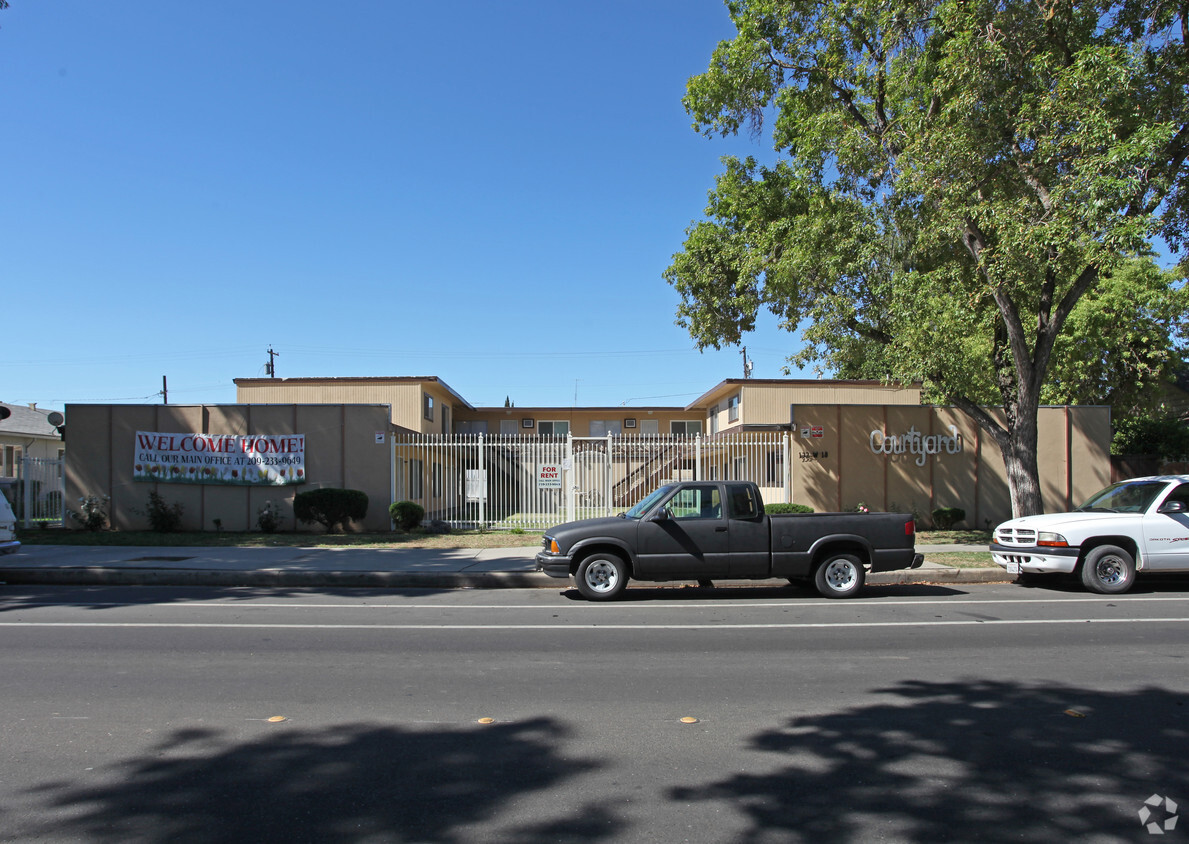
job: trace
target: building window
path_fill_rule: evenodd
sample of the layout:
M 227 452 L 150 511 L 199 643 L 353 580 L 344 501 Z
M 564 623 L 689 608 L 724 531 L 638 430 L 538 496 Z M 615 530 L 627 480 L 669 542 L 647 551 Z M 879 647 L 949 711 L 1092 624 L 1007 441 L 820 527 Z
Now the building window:
M 432 476 L 431 480 L 432 486 L 432 498 L 439 499 L 442 495 L 442 464 L 434 462 L 432 469 Z
M 417 459 L 412 459 L 410 462 L 410 470 L 409 477 L 410 487 L 409 496 L 410 500 L 417 501 L 423 497 L 423 481 L 424 461 Z
M 424 398 L 423 415 L 425 420 L 429 421 L 433 421 L 434 417 L 434 400 L 431 395 L 425 394 Z
M 517 420 L 513 419 L 500 419 L 500 429 L 499 433 L 504 436 L 516 436 L 518 433 Z
M 710 409 L 709 418 L 709 433 L 712 435 L 717 434 L 719 430 L 719 418 L 718 420 L 719 409 L 717 405 Z
M 618 436 L 622 433 L 622 422 L 618 419 L 613 420 L 592 420 L 590 424 L 590 437 L 597 437 L 607 436 L 609 434 Z
M 670 422 L 670 433 L 677 435 L 691 435 L 700 434 L 702 430 L 701 420 L 675 420 Z
M 441 428 L 443 434 L 450 434 L 450 405 L 442 405 L 441 412 L 442 425 Z
M 728 422 L 735 422 L 739 420 L 739 410 L 740 396 L 736 395 L 729 398 L 727 403 L 728 417 Z
M 537 427 L 538 435 L 544 437 L 564 437 L 568 434 L 570 429 L 568 421 L 560 421 L 542 420 L 537 423 Z
M 18 477 L 18 472 L 17 466 L 21 459 L 22 453 L 22 448 L 18 446 L 5 446 L 3 456 L 3 465 L 0 469 L 0 475 L 7 477 Z
M 659 435 L 659 420 L 655 419 L 644 419 L 640 421 L 640 433 L 643 435 Z

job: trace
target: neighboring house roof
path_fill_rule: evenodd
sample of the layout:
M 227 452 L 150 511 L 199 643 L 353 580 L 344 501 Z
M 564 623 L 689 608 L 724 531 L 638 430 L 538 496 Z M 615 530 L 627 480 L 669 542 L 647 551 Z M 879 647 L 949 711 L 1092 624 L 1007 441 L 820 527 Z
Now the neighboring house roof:
M 9 410 L 10 414 L 7 418 L 0 420 L 0 434 L 45 438 L 62 439 L 56 427 L 49 422 L 47 417 L 52 411 L 43 410 L 22 405 L 17 405 L 0 402 L 1 405 Z

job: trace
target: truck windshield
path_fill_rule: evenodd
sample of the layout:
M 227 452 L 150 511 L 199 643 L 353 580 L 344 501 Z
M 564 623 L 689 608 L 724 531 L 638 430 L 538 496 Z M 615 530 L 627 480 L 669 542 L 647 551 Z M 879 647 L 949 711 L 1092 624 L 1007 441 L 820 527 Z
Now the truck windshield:
M 659 501 L 670 493 L 673 489 L 673 485 L 666 485 L 659 488 L 651 493 L 626 512 L 624 515 L 626 518 L 639 519 L 655 505 Z
M 1109 486 L 1094 495 L 1078 508 L 1079 511 L 1137 512 L 1145 512 L 1157 497 L 1166 487 L 1168 483 L 1161 481 L 1126 481 Z

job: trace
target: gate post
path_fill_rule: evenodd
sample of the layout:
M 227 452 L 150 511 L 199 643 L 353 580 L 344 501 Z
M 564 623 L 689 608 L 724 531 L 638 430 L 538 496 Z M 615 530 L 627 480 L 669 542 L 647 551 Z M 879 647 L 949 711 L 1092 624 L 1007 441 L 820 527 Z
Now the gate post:
M 23 510 L 23 527 L 27 529 L 31 527 L 32 523 L 30 515 L 32 511 L 32 494 L 31 490 L 32 486 L 29 479 L 30 471 L 30 467 L 29 463 L 31 459 L 27 454 L 24 454 L 20 463 L 19 478 L 22 490 Z
M 487 481 L 485 453 L 485 440 L 483 432 L 479 432 L 478 437 L 478 466 L 480 482 L 482 485 L 479 496 L 479 530 L 486 530 L 486 526 Z
M 793 497 L 792 466 L 791 453 L 791 431 L 786 431 L 784 437 L 784 448 L 783 461 L 785 485 L 785 503 L 793 503 Z
M 701 447 L 702 443 L 701 433 L 695 434 L 695 481 L 699 481 L 703 480 L 702 451 Z
M 608 516 L 612 515 L 612 504 L 613 482 L 614 473 L 613 466 L 614 462 L 613 447 L 613 434 L 609 430 L 607 434 L 606 454 L 605 454 L 603 479 L 604 483 L 604 506 L 605 510 L 604 515 Z
M 567 511 L 566 518 L 562 521 L 573 521 L 576 517 L 576 493 L 578 488 L 576 478 L 572 432 L 567 431 L 566 444 L 566 454 L 564 465 L 569 467 L 566 471 L 567 487 L 567 494 L 566 503 Z

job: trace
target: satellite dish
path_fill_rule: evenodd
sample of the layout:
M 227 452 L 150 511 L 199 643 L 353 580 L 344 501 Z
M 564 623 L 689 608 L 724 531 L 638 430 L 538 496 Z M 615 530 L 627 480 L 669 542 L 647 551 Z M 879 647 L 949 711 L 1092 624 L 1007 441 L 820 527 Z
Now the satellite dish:
M 56 427 L 62 425 L 65 421 L 62 413 L 54 411 L 47 414 L 47 420 L 49 424 Z

